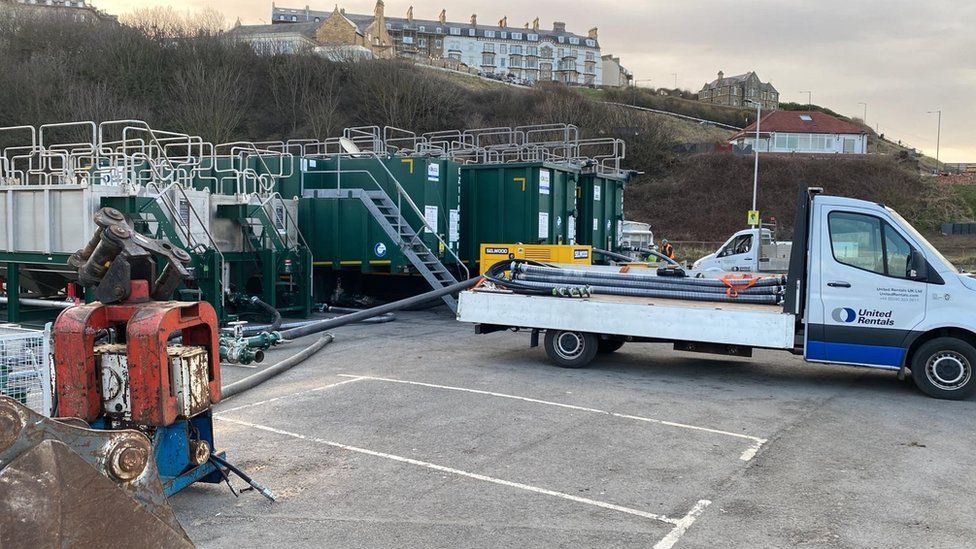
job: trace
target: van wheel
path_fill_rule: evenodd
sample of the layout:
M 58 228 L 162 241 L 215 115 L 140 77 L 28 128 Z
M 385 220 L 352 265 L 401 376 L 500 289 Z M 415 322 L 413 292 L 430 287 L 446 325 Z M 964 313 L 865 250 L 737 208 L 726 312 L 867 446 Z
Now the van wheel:
M 571 331 L 547 330 L 544 344 L 548 357 L 558 366 L 568 368 L 582 368 L 589 364 L 597 354 L 599 343 L 599 339 L 595 334 Z
M 598 352 L 602 354 L 609 354 L 615 352 L 621 348 L 625 343 L 623 340 L 613 339 L 600 339 L 598 345 Z
M 965 341 L 950 337 L 940 337 L 925 343 L 916 350 L 911 360 L 912 377 L 918 387 L 929 396 L 942 399 L 961 400 L 972 394 L 976 388 L 976 375 L 973 370 L 976 363 L 976 349 Z

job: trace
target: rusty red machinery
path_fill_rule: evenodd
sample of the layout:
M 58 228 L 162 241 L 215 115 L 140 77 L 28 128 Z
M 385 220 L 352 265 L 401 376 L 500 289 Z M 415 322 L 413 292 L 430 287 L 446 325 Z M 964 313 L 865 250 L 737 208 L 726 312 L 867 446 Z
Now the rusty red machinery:
M 78 418 L 99 429 L 135 429 L 149 436 L 165 495 L 170 495 L 197 481 L 220 483 L 224 477 L 219 465 L 212 458 L 214 451 L 212 406 L 220 400 L 219 322 L 212 306 L 205 302 L 181 302 L 169 300 L 174 290 L 188 275 L 189 255 L 164 241 L 151 239 L 130 229 L 120 211 L 105 207 L 94 216 L 99 229 L 85 248 L 75 253 L 69 262 L 78 269 L 78 282 L 92 292 L 97 301 L 64 310 L 53 325 L 56 416 Z
M 212 408 L 221 398 L 219 317 L 210 303 L 171 301 L 176 286 L 190 276 L 188 254 L 164 241 L 149 238 L 133 231 L 121 212 L 104 207 L 94 216 L 98 229 L 85 248 L 75 253 L 69 262 L 78 272 L 78 282 L 95 301 L 64 309 L 53 325 L 55 411 L 52 418 L 41 416 L 11 398 L 0 396 L 0 547 L 54 547 L 140 545 L 151 547 L 193 547 L 165 499 L 195 482 L 229 482 L 228 472 L 235 473 L 272 502 L 274 495 L 231 464 L 215 448 Z

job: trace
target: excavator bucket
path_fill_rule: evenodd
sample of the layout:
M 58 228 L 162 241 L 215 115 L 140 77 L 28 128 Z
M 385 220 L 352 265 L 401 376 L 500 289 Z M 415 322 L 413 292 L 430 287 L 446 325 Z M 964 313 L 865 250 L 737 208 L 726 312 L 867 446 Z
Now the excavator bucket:
M 108 431 L 89 429 L 83 421 L 59 421 L 44 417 L 8 397 L 0 397 L 0 547 L 112 547 L 189 548 L 194 546 L 177 520 L 166 499 L 155 464 L 150 441 L 144 434 L 134 430 Z

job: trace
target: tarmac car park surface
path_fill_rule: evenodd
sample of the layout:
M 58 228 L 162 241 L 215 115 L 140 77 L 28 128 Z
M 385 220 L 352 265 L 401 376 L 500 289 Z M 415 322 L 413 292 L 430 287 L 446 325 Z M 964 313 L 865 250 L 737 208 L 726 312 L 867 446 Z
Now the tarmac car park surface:
M 274 505 L 250 491 L 235 499 L 223 485 L 195 485 L 170 500 L 188 533 L 200 547 L 659 547 L 966 547 L 976 545 L 976 399 L 958 402 L 929 399 L 888 372 L 807 363 L 786 354 L 760 351 L 750 360 L 673 352 L 668 345 L 628 344 L 615 354 L 599 357 L 589 369 L 569 370 L 551 367 L 541 348 L 528 349 L 529 335 L 506 332 L 477 336 L 443 309 L 399 314 L 397 322 L 338 329 L 335 342 L 298 368 L 217 407 L 217 443 L 234 462 L 277 494 Z M 269 353 L 266 365 L 296 352 L 316 336 Z M 224 366 L 225 384 L 255 372 L 253 368 Z

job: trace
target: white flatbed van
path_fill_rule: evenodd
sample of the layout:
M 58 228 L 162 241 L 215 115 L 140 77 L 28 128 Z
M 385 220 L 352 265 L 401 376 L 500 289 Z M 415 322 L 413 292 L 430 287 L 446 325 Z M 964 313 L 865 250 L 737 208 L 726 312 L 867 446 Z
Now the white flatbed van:
M 614 351 L 626 342 L 670 342 L 679 350 L 750 356 L 754 348 L 776 349 L 802 355 L 807 361 L 845 364 L 891 370 L 903 377 L 910 371 L 919 388 L 935 398 L 962 399 L 976 390 L 976 279 L 959 272 L 920 234 L 897 213 L 883 205 L 860 200 L 822 195 L 820 189 L 807 189 L 799 201 L 784 304 L 763 305 L 595 295 L 588 298 L 552 297 L 485 289 L 468 290 L 460 295 L 457 319 L 475 324 L 478 334 L 508 329 L 531 330 L 535 346 L 544 331 L 547 356 L 561 367 L 584 367 L 601 351 Z

